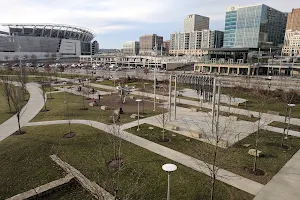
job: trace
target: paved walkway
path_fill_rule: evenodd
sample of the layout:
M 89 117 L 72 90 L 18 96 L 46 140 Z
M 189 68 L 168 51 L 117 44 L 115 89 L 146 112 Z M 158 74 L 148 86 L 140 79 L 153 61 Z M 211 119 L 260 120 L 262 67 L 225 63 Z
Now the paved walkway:
M 30 97 L 26 105 L 22 108 L 21 113 L 21 117 L 20 121 L 21 127 L 25 125 L 26 124 L 38 114 L 43 107 L 44 106 L 44 102 L 42 92 L 38 84 L 34 83 L 26 83 L 26 88 L 30 95 Z M 4 140 L 4 139 L 12 134 L 18 130 L 18 127 L 17 116 L 15 115 L 0 125 L 0 141 Z
M 244 109 L 232 107 L 224 106 L 220 106 L 220 110 L 223 111 L 238 114 L 249 116 L 252 115 L 255 117 L 259 117 L 259 112 Z M 264 113 L 263 112 L 262 118 L 265 122 L 266 125 L 271 122 L 274 121 L 284 122 L 285 118 L 284 116 L 275 115 Z M 199 106 L 199 102 L 185 99 L 180 98 L 180 103 L 193 106 Z M 150 93 L 137 91 L 133 91 L 132 94 L 137 95 L 143 95 L 152 98 L 154 98 L 154 94 Z M 109 86 L 98 84 L 91 83 L 91 86 L 101 88 L 112 90 L 116 88 Z M 299 125 L 300 123 L 300 119 L 298 118 L 291 118 L 290 124 Z M 211 109 L 211 104 L 207 103 L 203 103 L 202 107 Z M 168 97 L 167 96 L 159 95 L 157 94 L 156 96 L 161 99 L 166 99 L 167 101 Z M 173 102 L 173 97 L 172 100 Z
M 291 200 L 299 200 L 300 198 L 300 186 L 299 188 L 300 182 L 300 149 L 284 166 L 268 183 L 257 195 L 254 199 L 255 200 L 284 200 L 282 199 Z
M 172 160 L 200 172 L 204 173 L 210 177 L 210 172 L 206 164 L 202 161 L 189 156 L 171 149 L 150 141 L 132 134 L 125 131 L 122 131 L 122 134 L 115 135 L 127 141 L 137 145 L 148 150 Z M 264 185 L 243 177 L 235 174 L 226 170 L 219 169 L 218 175 L 219 175 L 217 179 L 232 186 L 247 192 L 251 194 L 255 195 L 262 189 Z M 86 120 L 71 120 L 71 124 L 81 124 L 88 125 L 106 132 L 112 134 L 113 134 L 112 130 L 114 126 L 109 126 L 105 124 L 99 122 Z M 55 121 L 33 122 L 27 124 L 26 126 L 51 125 L 58 124 L 67 124 L 69 120 L 59 120 Z M 121 131 L 129 126 L 127 125 L 121 127 Z M 136 121 L 129 124 L 132 126 L 136 125 Z

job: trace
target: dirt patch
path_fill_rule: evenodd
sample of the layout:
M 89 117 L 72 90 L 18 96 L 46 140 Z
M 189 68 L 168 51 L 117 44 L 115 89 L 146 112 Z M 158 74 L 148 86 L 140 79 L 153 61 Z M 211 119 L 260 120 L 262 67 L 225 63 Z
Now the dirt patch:
M 27 132 L 23 130 L 19 131 L 19 130 L 15 132 L 11 135 L 22 135 L 26 133 Z
M 67 133 L 62 137 L 67 138 L 72 138 L 76 136 L 76 133 L 74 132 L 69 132 L 71 133 Z
M 170 142 L 172 140 L 170 139 L 165 137 L 164 139 L 161 137 L 160 137 L 156 139 L 160 142 Z
M 88 110 L 88 108 L 81 108 L 78 110 Z
M 258 169 L 257 167 L 257 169 L 253 171 L 253 168 L 245 167 L 244 166 L 244 171 L 245 171 L 250 174 L 252 174 L 258 176 L 264 176 L 265 174 L 265 173 L 262 169 Z
M 289 150 L 291 147 L 287 145 L 282 144 L 284 145 L 280 145 L 281 148 L 285 150 Z
M 122 103 L 120 96 L 118 94 L 115 94 L 111 95 L 105 95 L 101 96 L 100 103 L 98 99 L 95 99 L 96 103 L 97 101 L 98 106 L 92 107 L 101 110 L 101 106 L 107 106 L 107 110 L 119 110 L 121 107 L 124 114 L 130 114 L 137 113 L 138 109 L 138 104 L 136 101 L 136 97 L 135 99 L 131 99 L 130 96 L 132 95 L 128 95 L 126 98 L 125 103 Z M 153 109 L 153 102 L 152 102 L 145 100 L 139 103 L 140 109 L 140 114 L 143 115 L 143 113 Z M 86 101 L 87 104 L 91 103 L 90 99 L 89 101 Z M 157 108 L 159 109 L 159 104 L 157 104 Z
M 109 169 L 116 170 L 120 167 L 123 166 L 124 162 L 125 161 L 121 158 L 119 159 L 115 159 L 108 162 L 108 165 Z

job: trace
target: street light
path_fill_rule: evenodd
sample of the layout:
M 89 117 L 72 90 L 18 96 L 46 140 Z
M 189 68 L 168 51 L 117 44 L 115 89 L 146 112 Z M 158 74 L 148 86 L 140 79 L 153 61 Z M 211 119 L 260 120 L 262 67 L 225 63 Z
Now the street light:
M 177 166 L 173 164 L 164 164 L 162 167 L 163 170 L 167 172 L 168 172 L 168 185 L 167 196 L 167 200 L 170 200 L 170 176 L 171 172 L 175 171 L 177 168 Z
M 138 102 L 138 125 L 137 131 L 141 130 L 140 129 L 139 118 L 140 118 L 139 113 L 139 109 L 140 105 L 139 104 L 142 100 L 140 99 L 136 99 L 136 102 Z
M 285 139 L 289 138 L 288 137 L 289 128 L 290 124 L 291 114 L 292 107 L 295 107 L 295 104 L 288 104 L 289 110 L 289 121 L 288 122 L 287 131 Z

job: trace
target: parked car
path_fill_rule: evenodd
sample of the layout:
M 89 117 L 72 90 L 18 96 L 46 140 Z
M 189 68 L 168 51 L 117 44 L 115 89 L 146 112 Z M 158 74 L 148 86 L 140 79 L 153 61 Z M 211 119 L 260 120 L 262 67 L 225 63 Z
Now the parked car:
M 267 78 L 266 76 L 266 80 L 272 80 L 272 76 L 268 76 Z

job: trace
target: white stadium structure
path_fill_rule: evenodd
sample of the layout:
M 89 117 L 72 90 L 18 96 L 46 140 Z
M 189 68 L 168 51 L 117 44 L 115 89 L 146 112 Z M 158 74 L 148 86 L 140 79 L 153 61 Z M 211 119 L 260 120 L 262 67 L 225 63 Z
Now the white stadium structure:
M 96 42 L 91 43 L 95 36 L 91 30 L 74 26 L 55 24 L 1 24 L 1 30 L 6 29 L 6 31 L 0 31 L 0 61 L 5 61 L 16 60 L 21 57 L 35 57 L 38 59 L 42 59 L 51 57 L 56 58 L 79 58 L 80 55 L 90 55 L 93 49 L 92 44 L 98 43 Z

